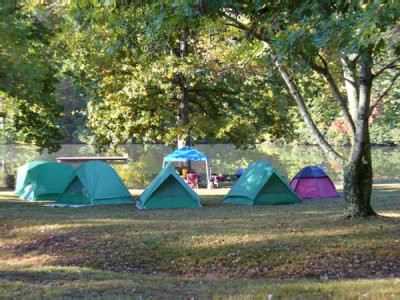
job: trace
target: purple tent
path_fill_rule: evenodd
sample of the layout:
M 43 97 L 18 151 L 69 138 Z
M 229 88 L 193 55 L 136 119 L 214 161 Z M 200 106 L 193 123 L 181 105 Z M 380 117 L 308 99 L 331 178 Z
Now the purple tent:
M 339 196 L 332 181 L 324 171 L 319 168 L 315 166 L 309 166 L 300 170 L 291 181 L 290 185 L 297 195 L 302 199 L 334 198 Z

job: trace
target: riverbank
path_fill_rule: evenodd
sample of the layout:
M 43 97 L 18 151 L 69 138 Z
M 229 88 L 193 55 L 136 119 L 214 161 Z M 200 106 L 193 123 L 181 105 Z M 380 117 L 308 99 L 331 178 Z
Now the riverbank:
M 17 168 L 27 162 L 35 160 L 47 160 L 56 161 L 57 157 L 64 156 L 116 156 L 128 155 L 129 159 L 128 165 L 113 165 L 117 172 L 129 188 L 145 188 L 160 171 L 162 166 L 163 157 L 169 154 L 173 150 L 163 145 L 126 145 L 119 147 L 117 152 L 96 153 L 95 148 L 87 145 L 63 145 L 60 151 L 50 154 L 45 152 L 41 154 L 37 153 L 34 147 L 19 145 L 14 146 L 8 145 L 0 145 L 0 151 L 3 155 L 4 164 L 1 169 L 0 176 L 0 185 L 5 184 L 6 175 L 17 174 Z M 327 161 L 318 146 L 281 145 L 262 144 L 250 149 L 238 149 L 229 144 L 219 144 L 211 145 L 201 144 L 194 147 L 208 156 L 211 160 L 209 165 L 213 174 L 235 174 L 239 168 L 245 169 L 252 162 L 262 160 L 270 163 L 289 182 L 301 168 L 311 165 L 319 165 L 324 162 L 327 168 L 327 173 L 334 182 L 339 182 L 342 177 L 342 171 L 339 165 L 332 161 Z M 372 155 L 375 180 L 400 180 L 400 147 L 378 147 L 372 149 Z M 194 162 L 192 166 L 201 176 L 202 183 L 204 184 L 206 171 L 204 162 Z M 337 148 L 344 153 L 349 150 L 346 148 Z

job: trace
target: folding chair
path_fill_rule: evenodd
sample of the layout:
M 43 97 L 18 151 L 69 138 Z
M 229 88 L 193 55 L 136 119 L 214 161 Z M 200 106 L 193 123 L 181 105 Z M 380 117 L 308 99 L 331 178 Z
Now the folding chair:
M 190 173 L 188 174 L 187 175 L 187 181 L 188 185 L 192 188 L 194 188 L 198 189 L 199 174 L 195 173 Z

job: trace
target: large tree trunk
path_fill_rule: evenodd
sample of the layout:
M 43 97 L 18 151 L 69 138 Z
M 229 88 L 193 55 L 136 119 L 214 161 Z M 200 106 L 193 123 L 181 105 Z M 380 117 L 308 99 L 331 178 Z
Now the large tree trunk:
M 369 133 L 367 132 L 366 140 L 362 146 L 361 152 L 359 156 L 356 160 L 352 160 L 343 167 L 343 181 L 345 200 L 345 207 L 344 212 L 346 217 L 367 217 L 375 214 L 375 213 L 371 205 L 371 197 L 373 178 L 371 151 L 369 136 Z
M 360 74 L 359 87 L 356 116 L 356 132 L 354 144 L 352 148 L 352 152 L 349 160 L 343 169 L 343 179 L 345 199 L 345 215 L 348 217 L 367 217 L 375 214 L 371 205 L 371 197 L 373 178 L 370 140 L 369 129 L 369 113 L 372 83 L 372 79 L 371 66 L 372 58 L 369 51 L 361 54 L 360 63 L 361 67 Z

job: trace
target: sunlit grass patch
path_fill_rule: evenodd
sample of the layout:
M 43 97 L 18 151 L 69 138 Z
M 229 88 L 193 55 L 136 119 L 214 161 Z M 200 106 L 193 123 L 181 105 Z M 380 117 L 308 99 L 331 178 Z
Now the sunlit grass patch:
M 179 298 L 234 299 L 246 299 L 285 298 L 308 299 L 312 298 L 369 299 L 396 299 L 400 294 L 400 279 L 348 280 L 327 280 L 323 278 L 314 280 L 251 280 L 208 278 L 199 279 L 160 275 L 145 275 L 108 272 L 102 272 L 93 269 L 72 267 L 45 267 L 15 270 L 11 270 L 4 276 L 4 270 L 0 269 L 0 288 L 2 292 L 2 298 L 27 297 L 33 298 L 68 297 L 124 297 L 145 298 L 150 297 L 175 299 Z
M 6 255 L 2 255 L 2 259 L 5 260 L 4 265 L 8 267 L 34 267 L 50 265 L 56 261 L 54 257 L 50 255 L 46 254 L 40 255 L 37 254 L 21 256 L 13 256 L 5 254 Z
M 393 218 L 400 218 L 400 213 L 396 213 L 392 212 L 394 213 L 388 212 L 389 213 L 384 212 L 386 213 L 381 213 L 381 215 L 386 217 Z

